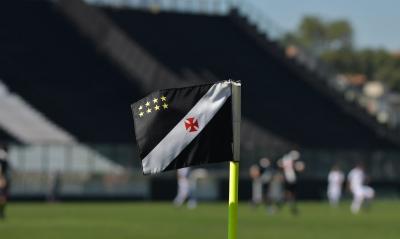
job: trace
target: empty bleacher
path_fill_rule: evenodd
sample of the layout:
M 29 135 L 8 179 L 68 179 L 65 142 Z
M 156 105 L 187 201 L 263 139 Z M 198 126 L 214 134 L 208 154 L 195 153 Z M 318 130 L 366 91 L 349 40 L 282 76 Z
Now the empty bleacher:
M 233 14 L 224 16 L 169 12 L 156 13 L 130 9 L 119 9 L 102 7 L 101 9 L 133 40 L 139 44 L 145 51 L 181 78 L 196 78 L 218 80 L 231 78 L 243 81 L 243 108 L 244 116 L 260 127 L 304 148 L 389 148 L 395 146 L 390 140 L 348 112 L 352 107 L 342 107 L 327 94 L 316 87 L 307 80 L 310 76 L 306 69 L 301 73 L 301 65 L 294 69 L 292 60 L 283 58 L 283 50 L 274 41 L 265 41 L 261 44 L 238 23 L 238 17 Z M 0 76 L 10 89 L 18 94 L 47 117 L 73 135 L 79 140 L 95 142 L 131 142 L 133 129 L 129 107 L 129 104 L 145 94 L 141 84 L 123 71 L 87 38 L 80 33 L 77 27 L 62 14 L 53 2 L 33 0 L 21 0 L 17 1 L 2 1 L 0 11 L 0 26 L 3 30 L 0 34 Z
M 83 28 L 63 11 L 56 3 L 72 1 L 20 0 L 6 0 L 0 2 L 0 76 L 12 94 L 17 94 L 34 109 L 76 139 L 91 143 L 75 145 L 56 145 L 56 149 L 39 146 L 18 146 L 11 150 L 10 160 L 21 162 L 17 170 L 28 170 L 25 165 L 37 170 L 56 171 L 64 166 L 69 171 L 86 169 L 91 173 L 106 173 L 120 170 L 116 162 L 139 172 L 140 160 L 133 160 L 137 155 L 130 143 L 134 140 L 132 118 L 129 105 L 150 91 L 165 85 L 170 86 L 183 79 L 188 82 L 215 81 L 231 78 L 243 81 L 243 111 L 244 115 L 243 136 L 242 171 L 247 171 L 249 165 L 266 155 L 274 160 L 282 157 L 281 144 L 265 144 L 262 138 L 276 140 L 275 135 L 280 136 L 284 141 L 296 144 L 302 150 L 302 158 L 307 164 L 306 179 L 319 180 L 317 187 L 308 187 L 315 191 L 309 194 L 320 197 L 325 194 L 323 183 L 328 169 L 335 160 L 340 159 L 350 166 L 351 160 L 358 159 L 373 162 L 375 179 L 396 180 L 397 153 L 387 149 L 396 147 L 395 142 L 382 131 L 352 114 L 358 110 L 349 103 L 336 100 L 337 94 L 322 84 L 314 84 L 322 77 L 310 71 L 306 65 L 285 57 L 285 52 L 276 42 L 269 40 L 235 12 L 225 15 L 213 15 L 178 12 L 149 11 L 106 7 L 96 7 L 108 16 L 107 22 L 118 27 L 119 33 L 129 37 L 122 42 L 129 43 L 130 38 L 146 61 L 137 58 L 129 65 L 129 53 L 118 58 L 124 46 L 116 45 L 106 37 L 110 32 L 96 32 L 104 39 L 94 39 L 83 32 Z M 175 179 L 171 173 L 168 183 L 164 178 L 152 181 L 141 179 L 147 189 L 175 185 Z M 13 136 L 0 127 L 0 140 L 12 140 Z M 98 171 L 92 162 L 92 158 L 100 158 Z M 155 77 L 155 68 L 162 69 L 162 77 Z M 148 72 L 148 76 L 138 79 L 133 75 Z M 249 182 L 245 181 L 244 194 L 249 194 Z M 223 180 L 217 182 L 222 191 L 226 188 Z M 225 177 L 221 170 L 216 175 L 217 180 Z M 26 165 L 25 155 L 30 155 L 32 160 Z M 65 165 L 72 162 L 78 161 L 72 168 Z M 135 69 L 135 62 L 141 62 L 140 69 Z M 111 143 L 102 148 L 96 143 Z M 250 144 L 257 141 L 259 149 Z M 119 143 L 129 143 L 119 148 Z M 21 187 L 21 194 L 27 188 Z M 389 153 L 381 154 L 382 149 Z M 160 190 L 163 199 L 165 192 Z M 150 62 L 152 67 L 144 66 Z M 306 181 L 307 186 L 314 183 Z M 108 50 L 101 44 L 107 44 Z
M 9 93 L 5 86 L 4 86 L 0 79 L 0 127 L 7 131 L 7 135 L 13 135 L 8 138 L 12 138 L 19 142 L 28 144 L 41 143 L 71 143 L 75 141 L 75 139 L 61 128 L 54 124 L 39 112 L 31 106 L 19 96 L 14 94 Z
M 266 129 L 291 141 L 305 148 L 378 148 L 393 147 L 394 144 L 352 115 L 326 94 L 308 81 L 308 71 L 304 68 L 302 73 L 292 67 L 291 60 L 280 57 L 284 52 L 276 43 L 264 41 L 262 46 L 236 22 L 235 16 L 215 16 L 168 12 L 155 13 L 131 9 L 103 8 L 115 22 L 154 56 L 177 73 L 182 75 L 185 69 L 189 69 L 200 74 L 206 70 L 221 79 L 231 78 L 243 81 L 243 109 L 244 115 Z
M 62 16 L 55 7 L 53 2 L 32 0 L 10 0 L 0 2 L 0 63 L 0 76 L 11 91 L 16 93 L 51 120 L 81 141 L 100 142 L 131 142 L 133 129 L 130 110 L 130 104 L 142 94 L 138 91 L 138 87 L 99 52 L 91 42 L 81 36 L 75 27 Z

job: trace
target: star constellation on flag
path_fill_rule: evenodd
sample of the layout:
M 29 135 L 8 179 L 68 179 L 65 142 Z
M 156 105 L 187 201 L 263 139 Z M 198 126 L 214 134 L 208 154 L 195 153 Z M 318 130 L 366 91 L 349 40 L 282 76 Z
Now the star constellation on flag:
M 137 114 L 140 118 L 144 117 L 144 116 L 152 113 L 153 112 L 159 111 L 162 110 L 167 110 L 169 106 L 167 100 L 167 98 L 163 95 L 162 94 L 159 98 L 155 97 L 154 97 L 150 99 L 146 99 L 146 100 L 143 105 L 139 105 L 137 108 L 138 111 Z

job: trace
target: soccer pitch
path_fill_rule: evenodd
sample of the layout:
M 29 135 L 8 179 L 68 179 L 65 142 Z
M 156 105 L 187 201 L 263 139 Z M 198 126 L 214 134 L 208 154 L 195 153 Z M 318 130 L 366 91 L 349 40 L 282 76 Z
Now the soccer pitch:
M 227 205 L 222 203 L 203 203 L 196 209 L 190 210 L 185 207 L 176 209 L 169 203 L 64 203 L 56 204 L 34 203 L 13 203 L 8 206 L 8 218 L 4 221 L 0 221 L 0 239 L 37 239 L 58 238 L 86 239 L 93 238 L 99 239 L 166 238 L 182 239 L 193 238 L 205 239 L 220 238 L 226 238 L 227 224 Z M 275 215 L 268 215 L 263 207 L 254 209 L 244 202 L 239 207 L 239 238 L 262 239 L 310 238 L 323 239 L 327 238 L 338 239 L 350 238 L 371 239 L 381 238 L 388 239 L 400 239 L 400 203 L 396 201 L 381 201 L 375 202 L 369 212 L 353 215 L 349 211 L 349 206 L 347 202 L 337 209 L 332 209 L 325 203 L 299 203 L 300 212 L 299 216 L 292 216 L 287 208 Z

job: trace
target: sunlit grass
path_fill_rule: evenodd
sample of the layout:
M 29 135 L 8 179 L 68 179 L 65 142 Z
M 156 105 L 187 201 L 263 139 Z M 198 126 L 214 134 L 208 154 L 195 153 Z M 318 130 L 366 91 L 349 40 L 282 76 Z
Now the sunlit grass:
M 197 238 L 201 239 L 226 238 L 227 221 L 227 205 L 222 203 L 212 203 L 200 204 L 196 210 L 190 210 L 184 207 L 176 209 L 169 203 L 66 203 L 56 204 L 34 203 L 16 203 L 9 205 L 8 212 L 8 218 L 4 221 L 0 221 L 0 239 L 43 239 L 50 238 L 55 239 L 72 238 L 76 239 L 85 238 L 107 239 L 158 238 Z M 387 239 L 400 239 L 400 203 L 396 201 L 379 201 L 374 204 L 370 211 L 355 215 L 350 214 L 348 203 L 342 205 L 337 209 L 333 209 L 324 203 L 303 203 L 299 204 L 300 214 L 296 216 L 292 216 L 287 208 L 274 215 L 268 215 L 266 209 L 261 207 L 255 209 L 244 203 L 239 206 L 239 238 L 265 238 L 269 239 L 278 238 L 282 239 L 289 238 L 304 239 L 314 238 L 318 239 L 331 238 L 339 239 L 350 238 L 374 239 L 378 238 Z

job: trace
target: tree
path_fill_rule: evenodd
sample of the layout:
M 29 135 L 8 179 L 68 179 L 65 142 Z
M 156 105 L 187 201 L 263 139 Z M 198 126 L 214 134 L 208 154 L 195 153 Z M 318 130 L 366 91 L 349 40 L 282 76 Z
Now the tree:
M 365 75 L 367 79 L 380 81 L 385 83 L 390 88 L 394 90 L 400 91 L 400 60 L 382 49 L 375 50 L 371 49 L 357 50 L 359 51 L 349 50 L 342 50 L 335 51 L 328 51 L 321 54 L 321 58 L 331 65 L 337 70 L 342 73 L 353 74 L 361 74 Z
M 343 49 L 352 49 L 353 41 L 353 30 L 350 24 L 350 23 L 345 20 L 337 20 L 339 21 L 334 21 L 327 24 L 327 36 L 329 44 L 329 48 L 330 50 L 334 49 L 338 50 Z
M 293 44 L 301 46 L 310 50 L 319 56 L 323 52 L 330 50 L 351 49 L 352 47 L 353 35 L 353 31 L 351 26 L 346 20 L 342 20 L 327 22 L 323 21 L 319 18 L 314 16 L 306 16 L 300 23 L 296 32 L 286 34 L 284 41 L 289 44 Z
M 385 50 L 381 49 L 363 49 L 359 50 L 353 48 L 353 29 L 351 25 L 348 21 L 344 20 L 324 21 L 317 17 L 313 16 L 307 16 L 302 19 L 297 30 L 286 34 L 283 39 L 286 44 L 299 46 L 312 52 L 333 67 L 340 73 L 349 74 L 362 74 L 369 80 L 377 80 L 385 83 L 390 88 L 394 90 L 400 91 L 400 57 L 396 57 Z
M 373 79 L 383 82 L 390 88 L 393 90 L 400 92 L 400 60 L 398 60 L 385 65 L 384 65 L 378 69 L 374 73 Z

